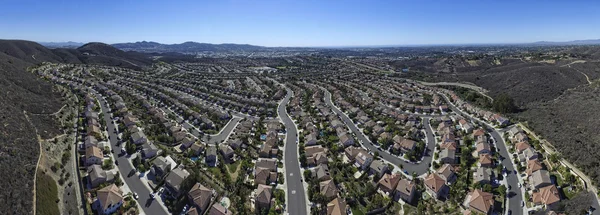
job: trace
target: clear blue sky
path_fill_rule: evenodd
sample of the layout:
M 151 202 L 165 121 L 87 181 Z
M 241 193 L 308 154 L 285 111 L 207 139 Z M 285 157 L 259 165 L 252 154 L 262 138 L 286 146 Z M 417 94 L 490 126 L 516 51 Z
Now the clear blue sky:
M 243 43 L 268 46 L 338 46 L 383 45 L 450 44 L 479 43 L 514 43 L 540 41 L 562 41 L 600 38 L 600 1 L 500 0 L 474 0 L 470 1 L 450 0 L 429 1 L 423 0 L 393 0 L 389 1 L 379 0 L 278 0 L 272 1 L 250 0 L 194 0 L 188 1 L 166 0 L 42 0 L 38 1 L 24 0 L 0 0 L 0 39 L 20 39 L 49 42 L 62 42 L 66 41 L 87 42 L 96 41 L 108 43 L 131 42 L 146 40 L 164 43 L 177 43 L 192 41 L 214 43 Z

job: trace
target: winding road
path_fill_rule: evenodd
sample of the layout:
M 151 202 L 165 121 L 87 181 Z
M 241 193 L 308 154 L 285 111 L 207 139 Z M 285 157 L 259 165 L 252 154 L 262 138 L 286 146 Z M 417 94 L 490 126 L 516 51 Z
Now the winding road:
M 289 101 L 293 94 L 293 91 L 286 87 L 287 93 L 286 97 L 281 102 L 278 107 L 278 114 L 286 129 L 286 137 L 284 146 L 285 150 L 284 153 L 285 181 L 287 185 L 287 202 L 289 202 L 288 211 L 290 215 L 304 215 L 308 214 L 307 209 L 307 204 L 305 190 L 303 183 L 301 180 L 303 176 L 300 167 L 297 142 L 298 138 L 298 132 L 294 123 L 288 114 L 286 108 Z
M 498 150 L 501 156 L 506 158 L 502 160 L 502 165 L 506 168 L 509 173 L 506 178 L 506 182 L 513 188 L 507 190 L 507 194 L 513 194 L 515 195 L 507 199 L 508 200 L 506 208 L 512 211 L 513 214 L 528 214 L 521 206 L 523 199 L 523 194 L 524 188 L 519 188 L 518 185 L 519 181 L 518 177 L 514 172 L 516 169 L 512 161 L 512 156 L 507 149 L 506 144 L 500 132 L 504 133 L 505 129 L 496 129 L 492 127 L 487 123 L 475 118 L 470 115 L 465 113 L 461 110 L 455 106 L 449 100 L 445 95 L 441 94 L 440 96 L 445 99 L 447 103 L 449 108 L 456 113 L 459 113 L 465 117 L 467 117 L 474 121 L 478 121 L 479 122 L 486 127 L 487 132 L 489 132 L 496 142 L 495 146 Z
M 411 172 L 415 172 L 418 176 L 427 173 L 432 159 L 431 152 L 433 152 L 435 147 L 435 141 L 432 129 L 428 117 L 423 117 L 423 120 L 426 133 L 427 143 L 427 150 L 422 161 L 418 163 L 411 163 L 399 158 L 384 151 L 377 149 L 367 137 L 363 134 L 349 117 L 333 104 L 330 92 L 325 89 L 325 103 L 330 106 L 334 112 L 340 116 L 343 121 L 355 135 L 361 143 L 364 146 L 372 151 L 378 151 L 381 158 L 398 166 L 402 165 L 404 170 Z M 520 206 L 523 199 L 522 190 L 518 190 L 518 185 L 519 181 L 517 175 L 513 174 L 515 168 L 511 160 L 512 158 L 509 153 L 505 143 L 500 132 L 504 130 L 497 130 L 490 126 L 486 123 L 482 122 L 481 124 L 485 125 L 486 129 L 496 141 L 496 146 L 499 150 L 500 155 L 506 159 L 502 160 L 502 164 L 511 173 L 506 177 L 506 181 L 512 188 L 507 192 L 515 195 L 508 199 L 507 208 L 511 210 L 513 214 L 524 214 L 524 209 Z M 442 96 L 448 103 L 451 110 L 464 116 L 472 120 L 481 122 L 480 120 L 464 113 L 450 102 L 446 96 L 442 95 Z
M 328 106 L 337 114 L 352 132 L 363 146 L 370 150 L 374 152 L 377 151 L 381 158 L 398 166 L 402 166 L 403 170 L 405 170 L 410 173 L 415 173 L 418 175 L 426 174 L 428 171 L 431 164 L 432 158 L 432 153 L 435 147 L 435 140 L 431 126 L 429 122 L 430 117 L 423 117 L 423 120 L 426 133 L 427 145 L 427 149 L 421 161 L 417 163 L 409 162 L 396 156 L 392 155 L 385 151 L 382 151 L 375 147 L 372 143 L 359 129 L 350 118 L 337 107 L 333 103 L 331 98 L 332 96 L 330 92 L 322 87 L 325 93 L 325 101 Z

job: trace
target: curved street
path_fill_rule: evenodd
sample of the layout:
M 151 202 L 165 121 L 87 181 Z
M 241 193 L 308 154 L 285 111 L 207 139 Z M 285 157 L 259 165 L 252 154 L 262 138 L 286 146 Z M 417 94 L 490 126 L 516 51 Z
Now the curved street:
M 388 152 L 382 151 L 375 147 L 372 143 L 359 129 L 349 117 L 338 108 L 334 105 L 331 99 L 331 93 L 327 90 L 323 88 L 325 92 L 325 101 L 328 106 L 338 115 L 347 126 L 354 134 L 360 143 L 368 149 L 374 152 L 377 151 L 381 158 L 398 166 L 402 166 L 403 170 L 405 170 L 410 173 L 415 172 L 418 176 L 427 173 L 431 164 L 432 158 L 432 153 L 435 147 L 435 140 L 432 129 L 429 123 L 429 117 L 423 117 L 424 125 L 426 133 L 426 142 L 427 144 L 425 153 L 422 160 L 417 163 L 413 163 L 405 160 L 393 155 L 389 154 Z
M 414 172 L 418 175 L 427 173 L 431 164 L 432 157 L 431 154 L 435 147 L 435 141 L 428 117 L 423 117 L 424 125 L 426 133 L 427 143 L 427 150 L 422 161 L 418 163 L 414 163 L 408 162 L 400 158 L 378 149 L 370 141 L 358 128 L 347 115 L 334 105 L 331 99 L 331 93 L 325 89 L 325 103 L 330 106 L 334 112 L 340 116 L 343 121 L 355 135 L 362 145 L 372 151 L 378 151 L 381 158 L 398 166 L 402 165 L 404 170 L 408 171 L 410 173 Z M 524 214 L 524 209 L 520 206 L 523 199 L 522 190 L 519 190 L 518 185 L 519 181 L 518 176 L 513 173 L 515 169 L 510 155 L 501 134 L 495 129 L 486 123 L 482 122 L 486 129 L 496 141 L 496 146 L 498 149 L 501 156 L 507 159 L 502 160 L 503 166 L 511 173 L 506 177 L 506 181 L 512 188 L 507 192 L 515 195 L 508 199 L 507 208 L 511 210 L 513 214 Z M 464 116 L 472 120 L 481 122 L 480 120 L 462 112 L 461 110 L 456 107 L 443 95 L 442 96 L 448 103 L 451 110 Z
M 514 173 L 516 169 L 512 161 L 512 156 L 509 152 L 507 148 L 506 144 L 501 133 L 505 131 L 505 129 L 496 129 L 490 126 L 489 124 L 471 116 L 471 115 L 465 113 L 461 110 L 455 106 L 449 100 L 445 95 L 441 94 L 439 95 L 445 99 L 448 104 L 448 106 L 451 110 L 464 116 L 474 121 L 478 121 L 479 122 L 486 127 L 487 132 L 489 132 L 494 139 L 496 147 L 501 156 L 506 158 L 502 160 L 502 164 L 507 170 L 509 174 L 505 177 L 506 181 L 512 188 L 507 190 L 507 194 L 514 194 L 514 196 L 508 198 L 507 206 L 505 207 L 512 211 L 513 214 L 527 214 L 527 212 L 521 205 L 523 201 L 523 196 L 524 188 L 518 188 L 519 180 L 518 176 Z
M 288 214 L 297 215 L 304 215 L 308 214 L 307 209 L 307 204 L 305 190 L 302 180 L 303 175 L 300 168 L 300 164 L 298 154 L 298 147 L 297 143 L 298 137 L 298 132 L 296 127 L 292 120 L 289 116 L 286 108 L 289 101 L 293 94 L 293 91 L 286 87 L 287 93 L 286 97 L 281 102 L 278 107 L 278 114 L 286 129 L 286 137 L 284 147 L 285 149 L 284 154 L 285 182 L 287 185 L 287 196 L 286 200 L 290 204 L 287 206 Z

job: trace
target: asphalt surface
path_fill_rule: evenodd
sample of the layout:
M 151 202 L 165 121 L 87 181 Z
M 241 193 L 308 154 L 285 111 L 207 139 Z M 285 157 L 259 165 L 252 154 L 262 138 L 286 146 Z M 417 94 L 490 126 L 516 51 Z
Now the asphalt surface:
M 406 170 L 411 175 L 414 171 L 417 175 L 421 175 L 427 173 L 432 160 L 432 153 L 435 147 L 435 140 L 432 129 L 430 125 L 428 117 L 423 117 L 423 120 L 426 133 L 427 143 L 427 149 L 425 154 L 420 162 L 416 163 L 409 162 L 391 154 L 386 151 L 382 151 L 375 147 L 372 143 L 359 129 L 352 121 L 349 117 L 334 105 L 331 99 L 331 93 L 325 89 L 325 100 L 326 104 L 330 106 L 333 110 L 351 130 L 362 145 L 373 152 L 378 152 L 381 158 L 398 166 L 402 166 L 402 171 Z
M 219 133 L 215 135 L 210 135 L 210 140 L 208 140 L 208 136 L 206 135 L 202 136 L 202 142 L 203 141 L 211 144 L 218 143 L 225 140 L 229 135 L 235 128 L 237 124 L 242 118 L 241 117 L 236 115 L 236 117 L 233 117 Z M 186 129 L 194 136 L 200 139 L 201 135 L 200 131 L 196 129 L 196 128 L 186 121 L 179 115 L 173 112 L 169 109 L 165 107 L 160 108 L 165 112 L 170 113 L 168 112 L 175 114 L 177 118 L 177 122 L 179 123 Z
M 128 176 L 130 172 L 135 170 L 130 162 L 128 161 L 126 156 L 119 156 L 121 147 L 117 146 L 118 141 L 117 137 L 117 133 L 114 132 L 115 126 L 108 111 L 108 105 L 101 95 L 95 92 L 94 91 L 95 96 L 100 100 L 101 108 L 106 124 L 111 146 L 114 151 L 113 156 L 113 160 L 118 161 L 119 165 L 117 165 L 121 175 L 124 179 L 124 183 L 126 183 L 132 192 L 136 192 L 139 197 L 137 201 L 143 210 L 144 213 L 148 215 L 161 215 L 170 214 L 160 206 L 158 202 L 151 200 L 149 196 L 152 191 L 147 187 L 143 183 L 137 175 Z
M 501 156 L 505 158 L 501 162 L 503 166 L 507 169 L 508 174 L 506 178 L 506 183 L 512 187 L 509 191 L 507 188 L 507 195 L 513 194 L 515 195 L 508 199 L 508 203 L 507 208 L 513 212 L 511 213 L 517 215 L 520 214 L 524 214 L 523 207 L 521 206 L 523 201 L 523 195 L 518 186 L 518 176 L 514 172 L 516 169 L 511 161 L 513 156 L 510 154 L 502 137 L 502 134 L 495 129 L 489 126 L 485 123 L 479 123 L 486 127 L 487 132 L 489 132 L 495 141 L 495 145 L 499 152 Z M 448 104 L 448 107 L 453 111 L 471 119 L 472 120 L 481 122 L 481 120 L 470 117 L 470 115 L 466 114 L 451 103 L 445 95 L 440 96 L 445 99 Z
M 285 180 L 287 184 L 287 199 L 289 204 L 287 208 L 290 215 L 295 215 L 297 214 L 302 215 L 307 215 L 307 206 L 305 190 L 302 181 L 302 174 L 298 154 L 298 146 L 297 144 L 298 132 L 295 125 L 289 116 L 286 109 L 288 103 L 293 94 L 292 90 L 287 88 L 287 94 L 278 107 L 278 114 L 286 129 L 286 133 L 284 157 L 286 176 Z

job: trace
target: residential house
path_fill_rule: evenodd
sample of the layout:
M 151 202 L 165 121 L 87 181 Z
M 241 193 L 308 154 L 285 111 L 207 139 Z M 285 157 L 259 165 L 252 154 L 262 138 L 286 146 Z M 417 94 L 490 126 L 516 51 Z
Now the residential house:
M 398 201 L 401 200 L 405 202 L 410 204 L 413 200 L 415 195 L 416 186 L 414 182 L 406 179 L 401 179 L 398 183 L 396 188 L 395 191 L 394 197 L 394 201 Z
M 260 184 L 267 184 L 276 183 L 278 175 L 277 174 L 277 161 L 274 159 L 265 159 L 261 158 L 256 162 L 254 171 L 255 183 Z
M 211 202 L 212 194 L 213 194 L 212 190 L 206 187 L 199 183 L 196 183 L 190 190 L 187 195 L 191 205 L 195 206 L 197 209 L 199 214 L 203 214 L 208 208 L 208 207 Z
M 338 190 L 333 180 L 327 180 L 319 183 L 320 191 L 320 193 L 328 199 L 332 199 L 336 197 L 337 197 L 338 191 Z
M 473 136 L 473 140 L 481 139 L 481 138 L 485 137 L 485 131 L 482 129 L 476 129 L 475 131 L 474 129 L 472 136 Z
M 267 185 L 259 184 L 257 188 L 256 193 L 255 207 L 257 211 L 259 211 L 263 209 L 267 210 L 270 209 L 272 193 L 272 187 Z
M 480 154 L 479 157 L 479 166 L 482 167 L 491 168 L 493 164 L 493 159 L 491 155 L 489 154 Z
M 340 144 L 345 147 L 346 147 L 354 145 L 354 138 L 350 135 L 347 133 L 345 132 L 340 135 L 339 136 Z
M 404 138 L 397 136 L 396 136 L 392 139 L 394 139 L 394 145 L 398 144 L 398 147 L 394 146 L 394 148 L 398 148 L 401 154 L 402 153 L 406 153 L 415 149 L 416 145 L 416 142 L 412 140 Z
M 327 202 L 327 210 L 326 215 L 346 215 L 347 213 L 346 203 L 344 199 L 340 197 L 337 197 L 329 202 L 328 204 Z
M 181 142 L 181 146 L 179 146 L 183 149 L 181 150 L 184 150 L 191 147 L 191 145 L 195 143 L 196 142 L 195 139 L 193 139 L 189 137 L 185 137 Z
M 522 133 L 517 133 L 513 138 L 513 142 L 523 142 L 528 141 L 528 136 L 526 134 Z
M 213 167 L 217 166 L 218 163 L 217 152 L 216 146 L 212 145 L 209 145 L 206 151 L 205 163 L 209 166 Z
M 520 161 L 522 162 L 526 162 L 530 160 L 535 160 L 538 158 L 538 154 L 536 150 L 530 147 L 522 151 L 522 152 L 519 156 Z
M 439 154 L 440 157 L 439 158 L 442 163 L 447 164 L 454 164 L 455 162 L 455 153 L 456 151 L 452 149 L 446 148 L 444 148 Z
M 159 149 L 155 144 L 151 142 L 147 142 L 142 145 L 142 155 L 143 159 L 149 159 L 154 157 L 158 155 L 162 150 Z
M 84 142 L 84 146 L 83 150 L 84 150 L 89 147 L 94 146 L 98 147 L 98 143 L 97 139 L 93 136 L 91 135 L 89 135 L 85 137 Z
M 476 144 L 476 151 L 478 155 L 489 154 L 491 154 L 490 148 L 491 148 L 489 143 L 487 141 L 485 142 L 480 142 Z
M 138 145 L 143 144 L 148 142 L 148 140 L 145 134 L 141 131 L 134 133 L 131 135 L 131 139 L 134 144 Z
M 492 193 L 484 192 L 480 190 L 474 190 L 467 195 L 468 208 L 473 212 L 479 213 L 482 214 L 489 214 L 493 211 L 494 203 L 494 197 Z
M 305 154 L 307 158 L 307 165 L 312 166 L 321 164 L 326 163 L 328 163 L 327 153 L 327 149 L 319 145 L 317 145 L 313 146 L 305 147 Z
M 543 168 L 542 164 L 537 160 L 530 160 L 527 162 L 526 175 L 529 176 L 530 176 L 535 172 L 539 170 L 542 170 Z
M 534 204 L 538 205 L 542 205 L 546 206 L 546 210 L 552 208 L 561 200 L 559 192 L 556 186 L 554 185 L 550 185 L 543 187 L 539 188 L 538 192 L 534 192 L 532 196 L 532 200 Z
M 385 173 L 381 178 L 378 183 L 378 186 L 380 190 L 388 195 L 393 195 L 398 183 L 401 179 L 401 175 L 399 174 L 391 174 Z
M 353 164 L 357 167 L 363 170 L 366 170 L 370 165 L 373 160 L 373 156 L 365 151 L 360 151 L 354 158 L 355 163 Z
M 550 180 L 550 176 L 548 171 L 546 170 L 540 170 L 533 172 L 529 178 L 530 186 L 531 184 L 532 188 L 533 189 L 537 189 L 548 186 L 552 185 L 552 181 Z
M 312 176 L 318 180 L 319 181 L 330 180 L 331 178 L 331 177 L 327 164 L 320 164 L 312 170 Z
M 519 143 L 515 144 L 515 148 L 517 153 L 520 154 L 525 150 L 529 148 L 531 148 L 531 146 L 527 143 L 529 142 L 517 142 Z
M 159 181 L 171 171 L 171 169 L 175 167 L 175 164 L 173 164 L 164 157 L 160 156 L 155 159 L 154 159 L 152 163 L 153 163 L 151 170 L 150 170 L 157 180 L 155 181 Z
M 200 142 L 197 142 L 191 145 L 189 150 L 191 150 L 193 155 L 196 156 L 201 154 L 204 150 L 205 149 L 205 145 L 204 144 Z
M 255 178 L 254 180 L 256 184 L 267 184 L 276 183 L 277 179 L 277 173 L 270 170 L 270 169 L 262 167 L 255 167 L 255 169 L 254 174 Z
M 439 176 L 447 182 L 445 183 L 453 183 L 456 178 L 455 171 L 453 166 L 449 164 L 443 164 L 439 169 L 438 168 L 436 172 L 438 175 Z
M 231 210 L 229 210 L 220 204 L 213 204 L 209 211 L 208 215 L 232 215 L 232 214 Z
M 221 153 L 223 157 L 226 162 L 231 162 L 233 158 L 234 154 L 234 150 L 228 145 L 224 144 L 221 144 L 219 147 Z
M 112 184 L 108 186 L 101 189 L 97 191 L 97 199 L 94 204 L 96 211 L 100 214 L 111 214 L 116 212 L 118 208 L 120 208 L 123 203 L 123 193 L 116 185 Z
M 315 133 L 312 133 L 308 134 L 305 138 L 305 146 L 312 146 L 317 144 L 317 135 Z
M 179 168 L 172 169 L 170 175 L 169 173 L 165 180 L 165 185 L 167 189 L 168 189 L 172 196 L 176 198 L 180 196 L 181 192 L 180 191 L 181 186 L 183 182 L 190 174 L 189 172 L 181 167 L 177 167 Z
M 113 181 L 114 179 L 115 174 L 111 171 L 107 171 L 103 170 L 101 166 L 96 164 L 92 165 L 87 168 L 88 177 L 88 181 L 90 184 L 92 188 L 98 187 L 99 185 L 104 183 Z
M 370 172 L 370 173 L 374 175 L 378 178 L 382 176 L 386 173 L 388 169 L 388 165 L 382 161 L 380 160 L 374 160 L 374 162 L 373 160 L 369 166 Z
M 438 199 L 446 197 L 449 191 L 449 189 L 446 185 L 446 181 L 442 178 L 436 173 L 431 173 L 424 179 L 424 183 L 426 188 L 426 192 L 428 193 L 434 198 Z
M 103 154 L 101 149 L 97 147 L 94 146 L 86 148 L 85 153 L 85 162 L 86 166 L 88 166 L 96 164 L 101 165 L 103 161 Z
M 492 175 L 492 172 L 490 168 L 480 167 L 473 173 L 473 183 L 488 184 L 490 183 Z

